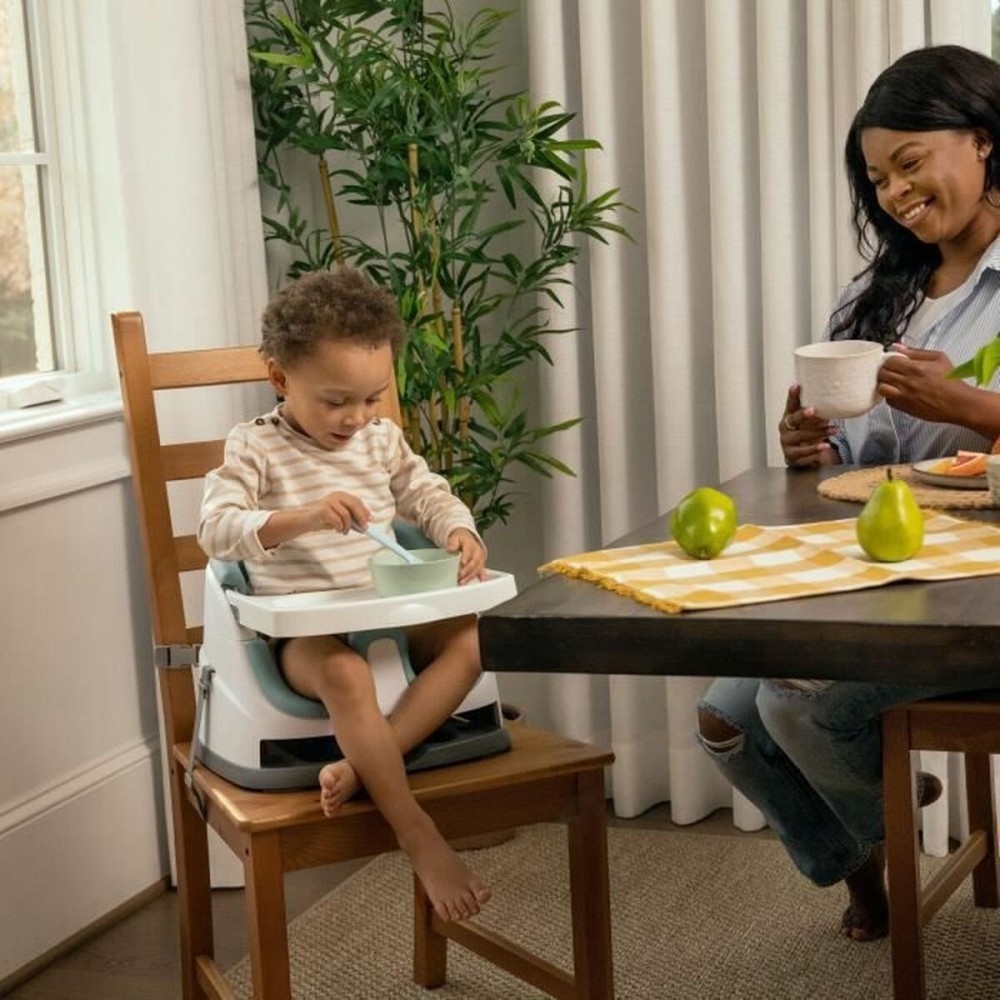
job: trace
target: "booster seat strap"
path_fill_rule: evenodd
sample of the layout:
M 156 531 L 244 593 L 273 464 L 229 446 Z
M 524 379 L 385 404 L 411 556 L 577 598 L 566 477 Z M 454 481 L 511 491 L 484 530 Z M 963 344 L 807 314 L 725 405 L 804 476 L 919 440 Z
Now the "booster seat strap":
M 196 785 L 194 781 L 194 770 L 200 742 L 199 737 L 203 712 L 211 692 L 214 669 L 206 664 L 201 670 L 197 685 L 195 715 L 189 755 L 185 770 L 184 778 L 185 784 L 194 797 L 196 810 L 202 820 L 206 820 L 206 808 L 204 795 Z

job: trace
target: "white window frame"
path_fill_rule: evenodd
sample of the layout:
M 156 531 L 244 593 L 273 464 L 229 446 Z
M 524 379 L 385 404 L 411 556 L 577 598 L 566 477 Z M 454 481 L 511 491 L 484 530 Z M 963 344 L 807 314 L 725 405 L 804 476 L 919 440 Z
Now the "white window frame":
M 107 31 L 105 26 L 82 25 L 77 4 L 24 0 L 37 137 L 35 161 L 46 164 L 41 184 L 55 371 L 20 374 L 0 380 L 0 441 L 39 433 L 50 427 L 99 419 L 117 411 L 107 319 L 101 307 L 101 274 L 94 199 L 95 182 L 92 155 L 98 140 L 94 128 L 94 89 L 87 68 L 100 60 L 84 60 L 82 31 L 92 39 Z M 19 409 L 9 406 L 9 391 L 47 382 L 57 387 L 65 402 Z M 88 10 L 100 20 L 104 5 L 98 2 Z M 114 112 L 106 106 L 100 110 L 111 116 Z

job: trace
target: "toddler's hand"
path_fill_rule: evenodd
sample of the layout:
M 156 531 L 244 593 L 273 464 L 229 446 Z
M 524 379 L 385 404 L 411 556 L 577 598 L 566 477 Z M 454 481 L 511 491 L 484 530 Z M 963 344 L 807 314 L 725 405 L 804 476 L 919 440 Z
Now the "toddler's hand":
M 446 545 L 448 552 L 460 552 L 459 583 L 463 584 L 472 580 L 484 578 L 485 574 L 486 551 L 472 532 L 464 528 L 457 528 L 449 535 Z
M 345 492 L 333 492 L 311 506 L 314 508 L 316 530 L 331 529 L 346 534 L 354 523 L 363 528 L 371 521 L 371 514 L 366 505 L 358 498 Z

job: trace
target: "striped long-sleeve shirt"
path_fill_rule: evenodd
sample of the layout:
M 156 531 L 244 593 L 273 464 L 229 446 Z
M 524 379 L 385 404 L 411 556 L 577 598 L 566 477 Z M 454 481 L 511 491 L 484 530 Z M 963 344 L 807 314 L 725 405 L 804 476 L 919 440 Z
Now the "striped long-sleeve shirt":
M 867 414 L 835 423 L 839 425 L 838 433 L 831 440 L 845 464 L 872 465 L 909 462 L 954 455 L 958 450 L 989 451 L 993 442 L 975 431 L 958 425 L 926 421 L 893 408 L 883 401 Z M 964 362 L 1000 333 L 1000 241 L 998 237 L 984 252 L 974 270 L 958 289 L 948 295 L 939 312 L 934 308 L 935 300 L 924 302 L 933 311 L 929 325 L 919 323 L 916 315 L 900 336 L 901 342 L 911 347 L 945 352 L 955 366 Z M 856 281 L 846 289 L 834 313 L 834 319 L 839 318 L 839 311 L 855 299 L 860 286 Z M 999 374 L 988 387 L 994 391 L 1000 390 Z
M 397 425 L 391 420 L 376 420 L 363 427 L 342 450 L 325 450 L 294 429 L 282 416 L 280 406 L 269 414 L 237 425 L 226 439 L 224 464 L 207 475 L 197 540 L 210 557 L 243 561 L 256 594 L 274 594 L 364 586 L 371 582 L 367 561 L 380 547 L 365 535 L 351 531 L 346 536 L 333 530 L 311 531 L 265 551 L 257 534 L 273 511 L 314 503 L 335 490 L 353 494 L 364 502 L 372 514 L 372 524 L 390 534 L 392 522 L 397 515 L 414 521 L 434 544 L 442 547 L 456 527 L 477 532 L 471 512 L 451 491 L 446 480 L 431 471 L 424 460 L 410 449 Z

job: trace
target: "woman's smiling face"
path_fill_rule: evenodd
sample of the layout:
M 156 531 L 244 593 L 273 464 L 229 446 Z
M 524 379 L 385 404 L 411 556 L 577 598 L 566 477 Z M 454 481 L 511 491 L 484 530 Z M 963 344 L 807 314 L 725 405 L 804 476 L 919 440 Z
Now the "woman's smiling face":
M 864 129 L 861 135 L 861 145 L 869 177 L 875 188 L 879 205 L 898 224 L 909 230 L 924 243 L 958 243 L 975 236 L 977 229 L 997 215 L 984 199 L 985 158 L 993 147 L 988 137 L 973 131 L 942 130 L 911 132 L 872 127 Z

